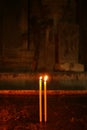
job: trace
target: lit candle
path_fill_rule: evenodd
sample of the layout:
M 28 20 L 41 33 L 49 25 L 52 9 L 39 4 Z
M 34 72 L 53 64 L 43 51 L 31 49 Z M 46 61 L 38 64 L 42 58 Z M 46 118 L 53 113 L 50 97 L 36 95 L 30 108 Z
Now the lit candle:
M 40 76 L 39 81 L 39 121 L 42 122 L 42 76 Z
M 46 86 L 46 82 L 48 78 L 48 76 L 45 76 L 44 79 L 44 121 L 47 122 L 47 94 L 46 90 L 47 90 Z

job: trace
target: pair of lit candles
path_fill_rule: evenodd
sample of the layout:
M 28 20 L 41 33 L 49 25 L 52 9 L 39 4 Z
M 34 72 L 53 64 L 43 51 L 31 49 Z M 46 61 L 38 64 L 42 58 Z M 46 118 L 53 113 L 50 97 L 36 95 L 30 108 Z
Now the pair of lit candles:
M 46 77 L 45 75 L 43 80 L 43 78 L 41 75 L 39 78 L 39 121 L 42 122 L 42 81 L 44 80 L 44 122 L 47 122 L 47 95 L 46 88 L 47 90 L 46 86 L 48 77 L 46 74 Z

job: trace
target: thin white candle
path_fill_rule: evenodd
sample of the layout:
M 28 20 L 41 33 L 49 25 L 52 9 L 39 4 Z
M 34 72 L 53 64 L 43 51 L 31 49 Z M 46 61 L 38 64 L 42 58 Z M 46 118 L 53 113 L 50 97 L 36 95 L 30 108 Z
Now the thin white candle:
M 48 82 L 46 82 L 48 78 L 46 75 L 44 78 L 44 121 L 47 122 L 47 87 L 46 89 L 47 85 L 46 87 L 47 83 Z
M 42 122 L 42 76 L 40 76 L 39 81 L 39 121 Z

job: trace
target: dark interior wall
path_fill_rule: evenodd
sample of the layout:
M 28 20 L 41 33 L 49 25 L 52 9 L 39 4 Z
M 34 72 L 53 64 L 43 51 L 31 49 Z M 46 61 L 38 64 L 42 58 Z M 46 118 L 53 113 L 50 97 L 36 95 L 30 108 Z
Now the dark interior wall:
M 9 48 L 10 47 L 17 47 L 21 45 L 21 32 L 22 34 L 20 27 L 21 16 L 22 10 L 23 5 L 22 7 L 23 2 L 28 1 L 26 0 L 2 0 L 2 1 L 0 5 L 0 54 L 2 51 L 2 49 L 4 46 Z M 76 0 L 77 4 L 76 8 L 77 10 L 76 18 L 77 20 L 77 24 L 79 24 L 80 29 L 80 33 L 79 42 L 80 40 L 79 47 L 79 63 L 87 64 L 87 32 L 87 10 L 86 5 L 87 7 L 87 2 L 82 0 Z M 29 0 L 28 2 L 31 6 L 28 7 L 32 8 L 30 13 L 29 11 L 28 13 L 29 19 L 31 16 L 30 17 L 31 13 L 33 16 L 34 14 L 39 18 L 39 22 L 43 20 L 43 22 L 45 18 L 45 14 L 47 14 L 48 13 L 44 13 L 44 9 L 40 8 L 42 7 L 46 7 L 41 5 L 44 3 L 44 1 L 42 1 L 42 4 L 40 0 L 35 0 L 35 2 L 33 3 L 34 0 Z M 66 0 L 65 2 L 70 2 L 70 0 Z M 49 6 L 52 5 L 49 1 Z M 66 17 L 64 14 L 65 18 L 65 22 L 66 21 Z M 69 11 L 65 9 L 67 13 Z M 51 9 L 53 8 L 49 7 L 51 11 Z M 53 2 L 53 0 L 50 1 Z M 64 16 L 63 19 L 64 21 Z M 46 0 L 45 1 L 46 4 Z M 33 5 L 33 9 L 32 7 Z M 36 7 L 36 11 L 35 9 Z M 42 15 L 43 13 L 44 15 Z M 62 0 L 61 1 L 62 3 Z M 32 3 L 29 3 L 30 2 Z M 67 16 L 68 18 L 68 15 Z
M 9 1 L 4 0 L 3 3 L 2 14 L 3 16 L 2 20 L 3 20 L 2 35 L 2 43 L 4 47 L 15 47 L 19 44 L 20 40 L 20 29 L 19 24 L 20 20 L 21 8 L 21 0 L 16 0 L 18 1 L 12 0 L 7 0 Z
M 80 40 L 79 47 L 79 62 L 84 64 L 85 66 L 87 63 L 87 1 L 79 0 L 77 0 L 77 14 L 78 12 L 77 16 L 80 29 L 80 33 L 79 42 Z
M 2 37 L 3 27 L 2 29 L 3 25 L 3 12 L 2 14 L 3 6 L 3 1 L 0 5 L 0 56 L 2 53 L 3 44 L 2 41 Z

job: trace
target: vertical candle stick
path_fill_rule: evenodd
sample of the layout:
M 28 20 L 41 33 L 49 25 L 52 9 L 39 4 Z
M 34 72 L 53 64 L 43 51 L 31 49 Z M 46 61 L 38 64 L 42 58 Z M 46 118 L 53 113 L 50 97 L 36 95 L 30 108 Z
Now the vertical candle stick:
M 42 122 L 42 76 L 40 76 L 39 81 L 39 121 Z
M 46 82 L 48 77 L 46 75 L 44 78 L 44 121 L 47 122 L 47 87 L 46 89 L 47 85 L 46 87 L 47 83 L 48 82 Z

